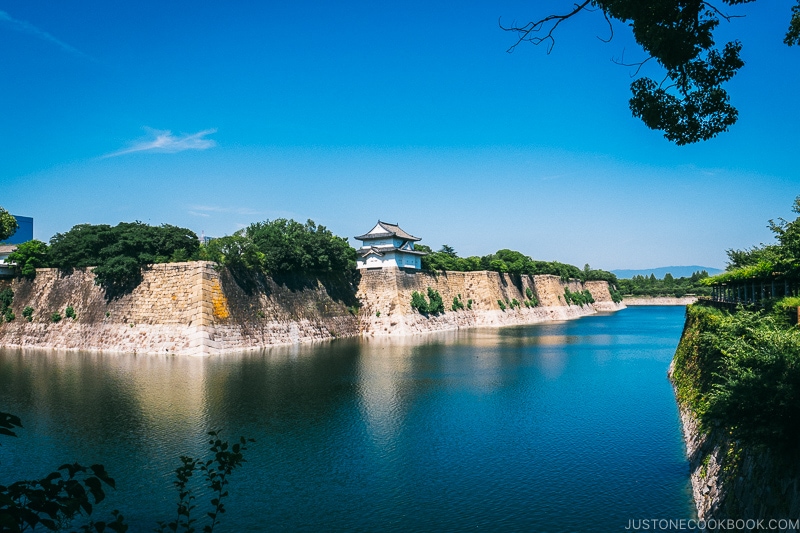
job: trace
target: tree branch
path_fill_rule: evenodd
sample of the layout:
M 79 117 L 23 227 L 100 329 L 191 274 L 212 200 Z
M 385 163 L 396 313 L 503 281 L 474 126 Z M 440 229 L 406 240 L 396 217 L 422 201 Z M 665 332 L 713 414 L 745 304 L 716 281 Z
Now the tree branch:
M 575 4 L 575 9 L 568 14 L 560 15 L 551 15 L 537 21 L 528 23 L 523 26 L 515 26 L 505 27 L 499 19 L 498 24 L 502 30 L 517 33 L 518 37 L 516 42 L 506 50 L 510 54 L 521 42 L 530 42 L 536 46 L 545 42 L 549 42 L 547 49 L 548 54 L 551 52 L 555 43 L 553 33 L 561 23 L 576 15 L 590 4 L 592 0 L 586 0 L 580 4 Z M 538 33 L 546 29 L 546 34 L 542 35 Z
M 745 15 L 728 15 L 723 12 L 718 8 L 712 4 L 704 0 L 702 3 L 703 5 L 712 10 L 720 17 L 724 19 L 728 22 L 735 18 L 745 18 Z
M 630 67 L 636 67 L 636 70 L 629 76 L 632 78 L 636 77 L 645 64 L 651 60 L 654 59 L 653 56 L 649 56 L 645 59 L 641 61 L 630 63 L 624 63 L 624 51 L 623 49 L 623 55 L 621 59 L 616 61 L 613 57 L 611 61 L 617 65 L 621 66 Z
M 608 15 L 605 11 L 601 10 L 606 21 L 609 27 L 609 30 L 610 34 L 608 38 L 609 39 L 604 39 L 598 36 L 597 37 L 599 40 L 605 43 L 610 43 L 614 36 L 614 31 L 613 26 L 611 20 Z M 590 10 L 593 11 L 595 10 Z

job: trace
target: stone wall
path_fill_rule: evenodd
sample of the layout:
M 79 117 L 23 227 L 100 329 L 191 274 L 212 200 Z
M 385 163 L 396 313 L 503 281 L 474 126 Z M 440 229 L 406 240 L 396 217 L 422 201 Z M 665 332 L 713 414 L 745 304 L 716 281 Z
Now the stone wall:
M 520 324 L 527 324 L 551 320 L 564 320 L 596 313 L 594 305 L 578 306 L 565 304 L 564 297 L 565 286 L 575 293 L 585 287 L 575 279 L 565 284 L 556 275 L 520 276 L 485 271 L 473 272 L 440 272 L 406 271 L 398 268 L 370 271 L 363 271 L 357 295 L 361 303 L 361 333 L 368 336 L 399 335 L 481 326 L 493 327 Z M 426 317 L 412 309 L 410 305 L 412 293 L 416 291 L 425 294 L 429 287 L 439 292 L 444 302 L 446 311 L 443 315 Z M 600 306 L 610 310 L 624 308 L 613 303 L 606 282 L 590 282 L 587 286 Z M 539 302 L 539 306 L 532 308 L 521 307 L 501 309 L 497 301 L 527 300 L 526 291 L 529 287 Z M 465 309 L 454 312 L 450 310 L 454 298 L 459 296 L 465 306 L 472 300 L 472 310 Z
M 585 287 L 591 291 L 597 303 L 582 307 L 564 304 L 564 288 L 579 292 L 585 286 L 574 280 L 564 284 L 557 276 L 514 276 L 492 272 L 426 272 L 395 269 L 360 271 L 356 280 L 337 278 L 235 276 L 227 270 L 217 271 L 209 261 L 155 265 L 143 272 L 143 281 L 133 292 L 118 299 L 107 300 L 102 289 L 95 285 L 91 269 L 78 269 L 67 275 L 55 269 L 38 269 L 35 280 L 14 279 L 0 282 L 0 286 L 11 286 L 15 294 L 12 308 L 17 317 L 13 322 L 0 324 L 0 346 L 11 347 L 202 355 L 359 335 L 403 335 L 478 326 L 498 326 L 568 319 L 623 307 L 612 303 L 606 282 L 588 282 Z M 441 293 L 447 310 L 440 316 L 425 317 L 409 307 L 413 291 L 425 292 L 429 286 Z M 541 303 L 537 308 L 500 309 L 497 301 L 526 300 L 526 288 L 530 288 Z M 57 311 L 63 316 L 66 306 L 73 306 L 78 318 L 53 322 L 50 315 Z M 472 298 L 472 310 L 450 311 L 453 298 L 460 295 L 464 306 Z M 25 321 L 21 312 L 26 305 L 35 309 L 32 322 Z
M 207 293 L 213 285 L 214 272 L 209 263 L 194 262 L 154 265 L 143 273 L 143 282 L 129 294 L 114 300 L 107 300 L 102 289 L 94 284 L 94 276 L 89 269 L 77 269 L 67 275 L 56 269 L 38 269 L 35 280 L 16 279 L 4 282 L 14 290 L 14 302 L 12 306 L 17 318 L 13 322 L 0 325 L 0 345 L 19 347 L 43 347 L 73 350 L 107 350 L 136 353 L 175 353 L 202 354 L 208 352 L 209 344 L 205 326 L 213 320 L 211 310 L 207 304 Z M 34 309 L 32 322 L 26 322 L 21 312 L 27 305 Z M 73 307 L 78 316 L 74 319 L 63 317 L 67 306 Z M 58 322 L 53 322 L 51 316 L 56 311 L 64 318 Z
M 796 463 L 786 464 L 786 459 L 776 460 L 770 452 L 765 450 L 744 448 L 717 430 L 707 433 L 700 430 L 695 415 L 684 406 L 679 406 L 683 433 L 690 465 L 690 476 L 693 495 L 699 520 L 762 520 L 765 525 L 770 520 L 790 519 L 797 525 L 800 518 L 800 477 Z M 774 527 L 778 531 L 799 531 L 795 528 Z
M 627 306 L 652 306 L 656 305 L 681 306 L 690 305 L 698 301 L 698 297 L 693 296 L 677 297 L 654 297 L 628 296 L 623 299 L 623 303 Z

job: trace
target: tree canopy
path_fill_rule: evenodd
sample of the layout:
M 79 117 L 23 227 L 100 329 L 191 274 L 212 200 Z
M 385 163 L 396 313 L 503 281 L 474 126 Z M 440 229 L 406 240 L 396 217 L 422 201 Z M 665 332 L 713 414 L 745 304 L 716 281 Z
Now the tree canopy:
M 232 235 L 212 240 L 206 248 L 207 258 L 232 268 L 258 269 L 271 274 L 285 274 L 295 272 L 310 274 L 317 274 L 343 272 L 355 269 L 355 251 L 343 237 L 336 236 L 324 226 L 318 225 L 311 220 L 303 224 L 290 219 L 277 219 L 273 221 L 256 222 Z
M 711 291 L 709 287 L 703 284 L 702 280 L 708 278 L 708 273 L 703 270 L 695 272 L 689 277 L 676 278 L 669 273 L 665 274 L 664 279 L 658 279 L 652 274 L 648 277 L 637 275 L 630 279 L 620 279 L 618 285 L 621 292 L 626 295 L 654 297 L 662 296 L 669 297 L 682 297 L 690 294 L 698 296 L 703 295 L 709 295 Z
M 18 228 L 18 224 L 14 216 L 10 214 L 7 210 L 0 206 L 0 241 L 4 241 L 12 236 Z
M 36 240 L 32 240 L 18 245 L 15 251 L 10 254 L 8 258 L 8 262 L 15 264 L 16 273 L 22 276 L 29 278 L 35 278 L 36 268 L 42 268 L 48 266 L 48 248 L 46 244 L 41 241 Z
M 775 235 L 777 242 L 772 244 L 763 244 L 744 249 L 731 249 L 726 251 L 729 259 L 726 272 L 710 278 L 704 282 L 710 285 L 736 280 L 766 278 L 779 274 L 792 278 L 800 278 L 800 216 L 791 222 L 781 218 L 769 221 L 769 227 Z M 800 195 L 794 200 L 792 211 L 800 215 L 800 199 Z
M 151 226 L 138 221 L 129 223 L 123 222 L 116 226 L 81 224 L 64 233 L 58 233 L 51 238 L 48 254 L 48 266 L 69 270 L 74 268 L 95 267 L 93 271 L 96 277 L 96 283 L 104 288 L 108 296 L 112 297 L 128 292 L 137 286 L 142 278 L 141 269 L 149 264 L 191 260 L 197 258 L 199 250 L 199 241 L 196 234 L 190 230 L 171 225 Z
M 517 35 L 517 42 L 510 47 L 509 52 L 522 42 L 547 45 L 549 53 L 555 43 L 554 33 L 561 23 L 583 12 L 599 11 L 605 18 L 613 35 L 614 20 L 630 26 L 636 41 L 647 55 L 646 59 L 633 65 L 638 76 L 643 65 L 653 59 L 666 72 L 660 81 L 646 76 L 638 77 L 631 84 L 630 108 L 634 116 L 640 118 L 649 128 L 661 130 L 669 141 L 682 145 L 709 139 L 726 130 L 737 121 L 738 113 L 723 85 L 732 78 L 744 64 L 740 56 L 742 45 L 738 40 L 718 46 L 715 40 L 715 32 L 721 20 L 730 21 L 735 16 L 704 0 L 583 0 L 566 13 L 552 14 L 520 26 L 516 25 L 501 28 Z M 800 44 L 800 2 L 792 8 L 784 41 L 788 46 Z M 729 6 L 752 2 L 756 0 L 720 0 Z

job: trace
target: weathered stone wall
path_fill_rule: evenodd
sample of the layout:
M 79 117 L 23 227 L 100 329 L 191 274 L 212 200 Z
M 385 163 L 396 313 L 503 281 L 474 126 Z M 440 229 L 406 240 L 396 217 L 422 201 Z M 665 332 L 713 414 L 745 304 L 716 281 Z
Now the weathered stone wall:
M 137 353 L 175 353 L 202 354 L 208 352 L 209 342 L 206 327 L 214 319 L 208 294 L 215 285 L 214 273 L 210 263 L 192 262 L 154 265 L 143 272 L 143 282 L 129 294 L 115 300 L 107 300 L 102 289 L 94 284 L 94 276 L 89 269 L 77 269 L 67 275 L 56 269 L 38 269 L 35 280 L 16 279 L 5 284 L 10 285 L 14 293 L 13 309 L 17 318 L 13 322 L 0 325 L 0 345 L 20 347 L 46 347 L 73 350 L 107 350 Z M 27 323 L 21 312 L 27 305 L 34 309 L 33 320 Z M 72 305 L 77 315 L 75 319 L 65 318 L 65 308 Z M 63 318 L 58 322 L 52 322 L 51 315 L 57 311 Z
M 678 297 L 625 297 L 622 302 L 627 306 L 648 306 L 659 305 L 680 306 L 684 306 L 692 304 L 698 301 L 698 298 L 694 296 Z
M 215 349 L 222 351 L 257 349 L 267 346 L 354 336 L 359 334 L 358 310 L 352 283 L 337 277 L 319 279 L 297 276 L 274 278 L 260 276 L 243 280 L 234 278 L 228 270 L 216 274 L 218 291 L 212 294 L 214 313 L 209 329 Z
M 15 291 L 12 308 L 18 319 L 0 326 L 0 346 L 202 355 L 359 335 L 401 335 L 476 326 L 497 326 L 574 318 L 594 313 L 596 308 L 621 309 L 611 302 L 605 282 L 586 283 L 598 303 L 582 307 L 564 305 L 564 287 L 577 292 L 585 287 L 575 280 L 565 283 L 555 276 L 514 276 L 489 272 L 407 272 L 400 269 L 361 272 L 356 282 L 340 278 L 316 279 L 305 277 L 235 277 L 227 270 L 217 271 L 209 261 L 155 265 L 144 271 L 142 283 L 131 293 L 115 300 L 107 300 L 102 289 L 95 285 L 91 269 L 79 269 L 67 275 L 55 269 L 38 269 L 35 280 L 14 279 L 0 282 Z M 426 292 L 428 286 L 441 292 L 447 312 L 434 318 L 421 315 L 410 308 L 412 291 Z M 539 307 L 501 310 L 496 300 L 524 302 L 529 287 L 540 301 Z M 50 316 L 57 310 L 63 317 L 66 306 L 73 306 L 78 317 L 54 323 Z M 464 305 L 472 298 L 472 310 L 449 311 L 454 297 L 459 294 Z M 34 308 L 33 322 L 27 322 L 21 314 L 25 306 Z
M 606 282 L 591 282 L 585 287 L 578 281 L 563 282 L 556 276 L 520 276 L 483 271 L 475 272 L 441 272 L 407 271 L 401 269 L 363 270 L 357 295 L 361 303 L 361 332 L 365 335 L 403 335 L 431 331 L 437 331 L 479 326 L 498 326 L 533 323 L 550 320 L 564 320 L 596 313 L 595 305 L 584 306 L 566 305 L 564 298 L 565 286 L 575 293 L 588 288 L 598 304 L 606 309 L 620 309 L 625 307 L 612 303 Z M 426 317 L 410 308 L 412 292 L 427 293 L 428 287 L 438 291 L 442 297 L 446 311 L 443 315 Z M 501 309 L 497 300 L 507 302 L 515 299 L 521 303 L 527 299 L 526 291 L 529 287 L 539 301 L 539 306 L 532 308 L 521 307 Z M 454 312 L 449 308 L 458 295 L 465 306 L 473 299 L 472 310 L 465 309 Z
M 767 524 L 768 520 L 790 519 L 795 522 L 800 519 L 800 480 L 797 463 L 787 464 L 785 459 L 777 462 L 769 451 L 744 448 L 717 430 L 707 434 L 700 430 L 695 416 L 686 406 L 679 406 L 683 433 L 690 465 L 690 476 L 693 495 L 699 520 L 725 520 L 729 519 L 760 520 Z M 775 527 L 776 531 L 798 531 L 798 529 Z
M 358 320 L 339 295 L 350 293 L 350 305 L 355 304 L 352 287 L 324 286 L 319 280 L 287 280 L 282 284 L 271 279 L 247 280 L 241 288 L 228 271 L 218 272 L 209 261 L 155 265 L 144 271 L 142 283 L 129 294 L 115 300 L 107 300 L 102 289 L 94 284 L 94 276 L 89 269 L 78 269 L 67 275 L 55 269 L 39 269 L 34 281 L 19 279 L 3 282 L 14 290 L 13 310 L 17 318 L 13 322 L 0 325 L 0 345 L 12 347 L 42 347 L 73 350 L 97 350 L 136 353 L 168 353 L 201 355 L 359 334 Z M 66 306 L 73 306 L 77 315 L 76 320 L 65 318 L 55 324 L 50 317 L 56 310 L 64 317 Z M 29 323 L 21 316 L 25 306 L 34 308 L 33 321 Z

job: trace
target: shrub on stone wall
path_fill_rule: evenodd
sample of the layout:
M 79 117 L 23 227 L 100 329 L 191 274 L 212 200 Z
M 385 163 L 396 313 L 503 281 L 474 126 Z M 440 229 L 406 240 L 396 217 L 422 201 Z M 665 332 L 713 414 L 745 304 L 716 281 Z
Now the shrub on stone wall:
M 616 286 L 609 284 L 609 291 L 613 302 L 615 303 L 619 303 L 621 302 L 623 298 L 622 293 L 618 290 Z
M 437 290 L 428 287 L 427 290 L 428 297 L 430 301 L 428 308 L 428 312 L 431 314 L 435 314 L 444 313 L 445 311 L 443 300 L 440 294 Z
M 13 290 L 9 288 L 4 288 L 0 293 L 0 323 L 4 320 L 7 322 L 14 320 L 15 316 L 11 309 L 14 295 Z
M 569 288 L 565 286 L 564 296 L 565 300 L 568 305 L 571 303 L 583 307 L 584 305 L 594 303 L 595 301 L 591 293 L 588 289 L 584 289 L 583 291 L 571 292 Z
M 51 313 L 51 321 L 55 323 L 56 323 L 62 320 L 62 316 L 61 315 L 58 311 Z
M 764 447 L 786 454 L 795 462 L 799 454 L 800 430 L 800 330 L 782 319 L 778 314 L 769 315 L 740 309 L 732 313 L 696 304 L 688 307 L 685 329 L 675 355 L 673 378 L 679 402 L 691 408 L 705 430 L 720 428 L 727 434 L 749 446 Z
M 428 314 L 428 302 L 423 294 L 416 291 L 413 291 L 410 305 L 412 309 L 414 309 L 423 314 Z
M 440 294 L 437 290 L 428 287 L 427 290 L 428 299 L 425 298 L 425 295 L 416 291 L 412 292 L 411 307 L 424 315 L 444 313 L 445 311 L 443 300 Z

